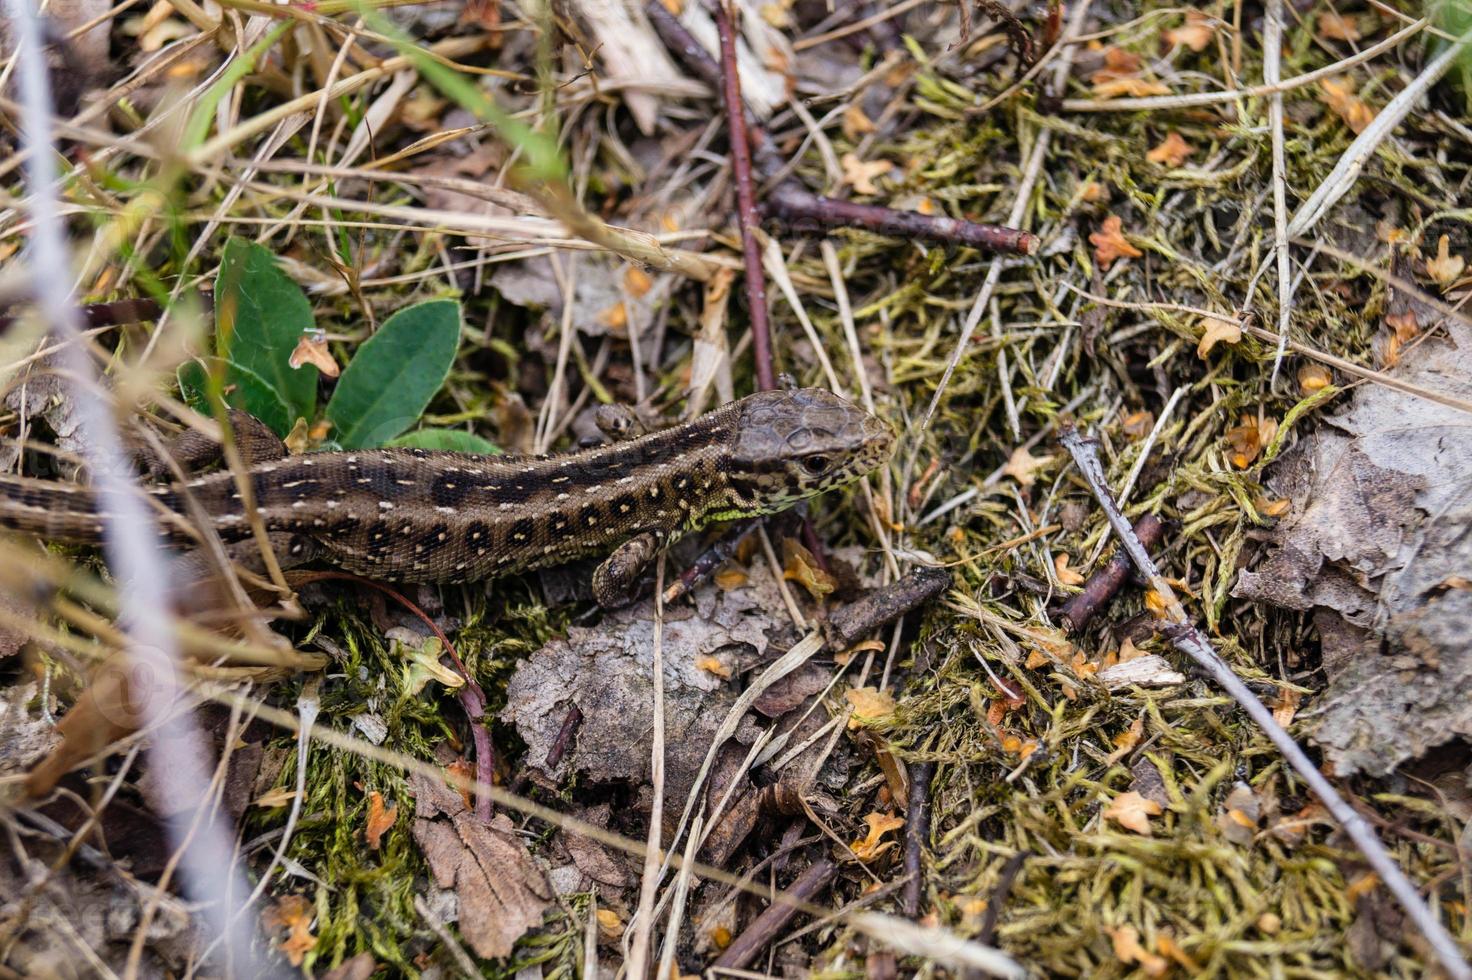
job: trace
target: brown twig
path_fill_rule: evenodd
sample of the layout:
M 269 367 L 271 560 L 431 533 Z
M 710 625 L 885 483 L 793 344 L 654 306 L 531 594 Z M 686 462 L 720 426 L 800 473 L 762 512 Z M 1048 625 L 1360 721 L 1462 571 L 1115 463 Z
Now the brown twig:
M 924 889 L 923 852 L 930 834 L 932 812 L 931 803 L 931 786 L 935 770 L 935 762 L 920 762 L 909 767 L 910 784 L 906 813 L 906 828 L 904 864 L 907 877 L 901 895 L 901 910 L 908 918 L 919 918 Z
M 1189 619 L 1170 584 L 1166 581 L 1115 502 L 1094 443 L 1071 425 L 1060 430 L 1060 443 L 1068 450 L 1100 504 L 1106 518 L 1142 576 L 1164 604 L 1166 622 L 1162 631 L 1182 653 L 1186 654 L 1245 710 L 1283 755 L 1287 762 L 1312 790 L 1393 895 L 1431 947 L 1446 973 L 1457 980 L 1472 980 L 1472 972 L 1453 937 L 1431 911 L 1416 886 L 1394 860 L 1364 818 L 1345 800 L 1261 701 L 1233 671 Z
M 974 247 L 989 251 L 1033 255 L 1039 247 L 1039 239 L 1030 233 L 1013 228 L 853 202 L 816 195 L 789 181 L 768 192 L 763 209 L 772 218 L 782 223 L 785 232 L 825 231 L 840 228 L 858 228 L 898 238 L 919 238 Z
M 1020 871 L 1029 854 L 1024 851 L 1015 854 L 1006 861 L 997 884 L 988 900 L 987 908 L 977 937 L 977 941 L 990 946 L 994 939 L 1001 911 Z
M 824 627 L 824 639 L 830 650 L 841 651 L 853 646 L 871 632 L 937 596 L 949 588 L 952 580 L 950 572 L 944 568 L 922 566 L 914 569 L 891 585 L 871 590 L 833 613 Z
M 583 713 L 577 705 L 573 704 L 567 713 L 555 739 L 547 754 L 544 766 L 549 772 L 556 769 L 565 756 L 583 720 Z
M 1067 628 L 1074 632 L 1081 632 L 1093 617 L 1113 599 L 1128 577 L 1133 567 L 1130 557 L 1124 549 L 1120 549 L 1109 561 L 1089 578 L 1080 592 L 1069 599 L 1061 608 L 1059 617 Z M 1135 523 L 1133 530 L 1147 552 L 1152 551 L 1159 545 L 1163 532 L 1163 523 L 1156 515 L 1145 515 Z
M 750 964 L 798 911 L 798 907 L 788 902 L 771 904 L 741 933 L 712 965 L 713 969 L 741 970 Z M 802 873 L 786 891 L 787 896 L 806 903 L 826 888 L 836 874 L 839 866 L 827 857 L 820 857 Z
M 669 604 L 689 593 L 699 583 L 709 576 L 722 564 L 734 555 L 741 542 L 762 523 L 760 519 L 749 519 L 736 523 L 727 533 L 699 555 L 665 591 L 663 601 Z
M 483 690 L 462 661 L 454 645 L 440 627 L 419 606 L 391 587 L 370 579 L 348 573 L 328 571 L 295 572 L 289 577 L 293 587 L 315 582 L 331 580 L 353 582 L 376 590 L 397 602 L 421 620 L 441 643 L 466 684 L 457 696 L 467 716 L 475 750 L 476 778 L 479 785 L 494 785 L 495 752 L 485 722 L 486 697 Z M 490 795 L 478 792 L 474 809 L 479 819 L 489 822 L 494 814 Z
M 737 201 L 737 217 L 741 235 L 745 272 L 745 281 L 756 375 L 759 389 L 774 389 L 777 385 L 772 352 L 764 272 L 761 259 L 761 248 L 754 234 L 760 222 L 755 202 L 749 137 L 740 85 L 731 15 L 723 0 L 716 0 L 713 6 L 720 41 L 722 90 L 725 104 Z

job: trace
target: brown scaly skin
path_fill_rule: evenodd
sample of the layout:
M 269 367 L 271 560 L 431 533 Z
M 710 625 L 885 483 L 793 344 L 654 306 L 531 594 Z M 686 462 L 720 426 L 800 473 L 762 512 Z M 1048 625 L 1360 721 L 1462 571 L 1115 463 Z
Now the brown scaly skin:
M 286 566 L 320 558 L 342 569 L 378 579 L 435 582 L 473 581 L 517 573 L 599 553 L 610 554 L 593 575 L 594 595 L 603 606 L 625 600 L 637 578 L 665 543 L 711 522 L 766 514 L 861 477 L 888 460 L 894 441 L 888 425 L 839 397 L 818 388 L 760 392 L 672 428 L 574 452 L 547 456 L 487 456 L 413 449 L 380 449 L 287 456 L 279 441 L 259 438 L 264 427 L 250 419 L 236 426 L 258 447 L 248 471 L 256 507 Z M 0 476 L 0 526 L 79 543 L 98 541 L 104 524 L 91 490 L 77 485 Z M 173 541 L 188 542 L 193 535 L 177 516 L 185 513 L 185 493 L 199 502 L 223 541 L 248 543 L 251 533 L 233 473 L 221 472 L 148 492 L 164 513 L 163 532 Z M 619 418 L 605 428 L 628 432 Z

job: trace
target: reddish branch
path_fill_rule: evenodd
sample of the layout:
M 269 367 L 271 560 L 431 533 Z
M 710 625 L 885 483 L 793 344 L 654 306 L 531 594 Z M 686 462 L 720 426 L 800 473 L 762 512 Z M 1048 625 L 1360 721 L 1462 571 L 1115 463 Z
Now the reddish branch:
M 764 273 L 761 260 L 761 251 L 755 235 L 760 219 L 755 202 L 749 137 L 740 85 L 731 17 L 724 2 L 716 2 L 714 11 L 720 41 L 722 88 L 727 118 L 737 199 L 737 217 L 741 234 L 745 269 L 745 282 L 751 326 L 756 376 L 759 389 L 772 389 L 777 386 L 772 354 Z
M 1082 631 L 1095 614 L 1110 602 L 1131 574 L 1134 565 L 1124 549 L 1120 549 L 1107 563 L 1090 577 L 1081 591 L 1064 603 L 1059 615 L 1065 626 L 1073 632 Z M 1147 551 L 1152 551 L 1160 544 L 1164 524 L 1156 515 L 1145 515 L 1134 526 L 1134 532 Z
M 1027 255 L 1035 253 L 1039 245 L 1037 237 L 1016 229 L 850 202 L 815 194 L 790 179 L 771 190 L 762 204 L 763 211 L 786 231 L 826 231 L 841 228 L 859 228 L 898 238 L 915 238 Z M 668 48 L 698 77 L 725 92 L 727 116 L 736 117 L 721 67 L 660 0 L 647 0 L 646 15 Z M 768 133 L 741 104 L 739 112 L 757 169 L 767 178 L 773 178 L 782 168 L 782 161 Z M 722 41 L 722 65 L 727 59 L 725 38 L 730 34 L 729 27 Z
M 975 247 L 990 251 L 1032 255 L 1038 250 L 1039 240 L 1033 234 L 1013 228 L 853 202 L 815 195 L 793 183 L 785 183 L 773 189 L 765 199 L 765 211 L 785 225 L 785 229 L 798 232 L 839 228 L 858 228 L 889 236 L 903 238 L 920 238 Z

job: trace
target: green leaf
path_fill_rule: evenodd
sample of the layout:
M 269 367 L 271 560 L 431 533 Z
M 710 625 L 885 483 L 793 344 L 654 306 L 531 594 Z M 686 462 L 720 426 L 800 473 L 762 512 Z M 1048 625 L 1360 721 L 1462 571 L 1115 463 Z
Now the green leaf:
M 397 312 L 357 351 L 340 378 L 326 410 L 336 438 L 346 450 L 380 446 L 412 427 L 446 378 L 456 355 L 460 328 L 460 305 L 452 300 L 438 300 L 419 304 Z
M 242 366 L 219 358 L 186 361 L 176 372 L 182 397 L 191 407 L 205 415 L 213 415 L 209 391 L 212 373 L 221 381 L 225 402 L 254 416 L 280 435 L 289 432 L 295 418 L 291 410 L 272 386 L 257 374 Z
M 502 453 L 500 448 L 484 438 L 462 430 L 426 428 L 409 432 L 389 441 L 387 445 L 395 447 L 417 448 L 436 451 L 447 451 L 485 455 Z
M 311 418 L 315 412 L 318 372 L 315 366 L 291 367 L 290 358 L 303 334 L 314 325 L 310 303 L 298 285 L 280 270 L 271 251 L 262 246 L 240 239 L 232 239 L 226 244 L 215 286 L 216 354 L 225 361 L 224 387 L 235 390 L 226 400 L 269 424 L 279 435 L 286 436 L 297 417 Z M 269 420 L 266 415 L 276 403 L 286 406 L 287 417 L 283 426 Z M 257 399 L 260 384 L 274 392 L 275 399 Z

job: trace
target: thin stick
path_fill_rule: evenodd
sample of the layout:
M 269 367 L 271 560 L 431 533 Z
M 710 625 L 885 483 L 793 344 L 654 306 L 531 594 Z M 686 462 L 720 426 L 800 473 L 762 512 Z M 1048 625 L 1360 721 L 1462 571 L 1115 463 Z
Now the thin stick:
M 772 903 L 732 943 L 712 965 L 713 969 L 743 969 L 768 945 L 799 910 L 796 905 L 785 903 Z M 830 883 L 837 873 L 838 866 L 826 857 L 820 856 L 789 887 L 788 894 L 808 903 Z
M 1278 344 L 1269 381 L 1270 389 L 1276 380 L 1286 348 L 1293 293 L 1288 248 L 1286 192 L 1286 168 L 1284 142 L 1284 100 L 1280 90 L 1271 95 L 1269 106 L 1269 120 L 1272 137 L 1272 153 L 1275 247 L 1277 269 L 1279 305 L 1278 316 Z M 1281 81 L 1281 47 L 1283 28 L 1283 0 L 1269 0 L 1264 36 L 1265 61 L 1263 71 L 1264 83 L 1274 85 Z
M 56 200 L 57 177 L 49 123 L 52 99 L 36 13 L 29 0 L 6 0 L 15 43 L 17 74 L 23 109 L 22 136 L 32 224 L 29 257 L 42 313 L 64 344 L 59 360 L 72 380 L 72 400 L 105 522 L 104 552 L 119 583 L 121 618 L 127 635 L 132 676 L 143 682 L 130 684 L 130 698 L 136 702 L 146 725 L 156 731 L 149 750 L 164 798 L 181 803 L 195 800 L 210 780 L 201 748 L 205 744 L 190 715 L 171 711 L 180 694 L 177 647 L 165 604 L 171 578 L 147 503 L 130 478 L 130 466 L 85 345 L 77 342 L 82 328 L 68 294 L 71 268 Z M 187 809 L 165 821 L 170 840 L 180 856 L 186 887 L 201 903 L 210 928 L 223 937 L 225 964 L 242 975 L 273 975 L 252 953 L 251 930 L 234 919 L 239 897 L 249 892 L 232 859 L 231 836 L 200 807 L 196 829 Z
M 720 40 L 723 94 L 731 147 L 732 167 L 736 187 L 738 224 L 740 229 L 745 267 L 745 284 L 751 328 L 756 376 L 759 389 L 772 389 L 777 386 L 772 354 L 765 281 L 760 248 L 755 233 L 760 221 L 755 202 L 749 138 L 741 92 L 731 15 L 723 0 L 716 0 L 714 13 Z
M 663 625 L 664 615 L 662 598 L 665 563 L 662 554 L 656 568 L 655 613 L 653 628 L 652 696 L 653 700 L 651 767 L 652 800 L 646 842 L 632 949 L 628 958 L 628 977 L 643 978 L 648 975 L 647 964 L 654 922 L 654 906 L 661 870 L 661 834 L 664 818 L 665 695 L 663 669 Z
M 920 239 L 965 245 L 988 251 L 1032 256 L 1041 245 L 1036 236 L 1016 228 L 853 202 L 817 195 L 792 182 L 786 182 L 771 190 L 764 200 L 764 211 L 796 232 L 824 231 L 837 228 L 861 228 L 881 235 L 909 239 Z
M 1315 226 L 1342 196 L 1352 188 L 1365 164 L 1382 141 L 1388 137 L 1426 92 L 1449 70 L 1472 40 L 1470 29 L 1430 64 L 1383 108 L 1344 152 L 1329 175 L 1300 207 L 1290 222 L 1287 231 L 1289 237 L 1301 236 Z
M 1445 971 L 1456 980 L 1472 980 L 1472 973 L 1457 944 L 1425 902 L 1418 889 L 1395 862 L 1358 811 L 1342 797 L 1266 707 L 1220 656 L 1192 623 L 1169 583 L 1163 576 L 1115 502 L 1093 441 L 1071 426 L 1060 431 L 1060 443 L 1069 451 L 1134 565 L 1164 603 L 1168 624 L 1163 632 L 1241 706 L 1281 752 L 1287 762 L 1310 787 L 1377 874 L 1430 945 Z
M 924 876 L 923 853 L 929 839 L 932 813 L 931 786 L 935 770 L 935 762 L 921 762 L 909 766 L 910 783 L 906 816 L 904 864 L 906 877 L 902 891 L 901 907 L 904 914 L 911 919 L 919 917 L 924 894 Z

